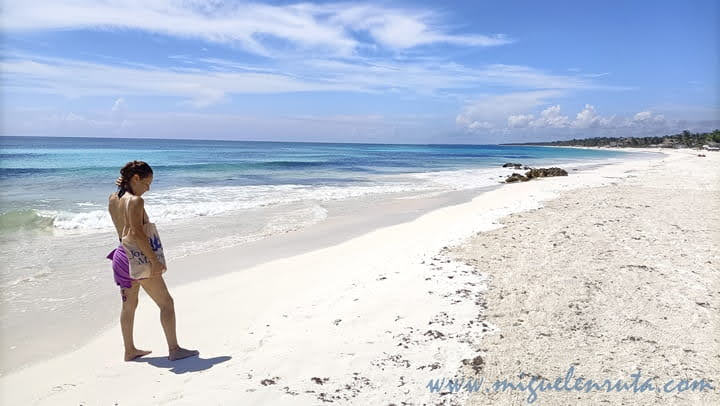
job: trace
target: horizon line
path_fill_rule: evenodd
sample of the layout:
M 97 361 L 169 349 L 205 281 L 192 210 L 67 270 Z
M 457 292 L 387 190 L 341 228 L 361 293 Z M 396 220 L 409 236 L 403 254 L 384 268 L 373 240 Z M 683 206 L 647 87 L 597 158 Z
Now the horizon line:
M 241 140 L 219 139 L 174 138 L 151 138 L 129 137 L 109 137 L 87 136 L 47 136 L 25 135 L 0 135 L 0 138 L 45 138 L 68 139 L 102 139 L 125 140 L 146 140 L 169 141 L 212 141 L 235 142 L 277 143 L 323 144 L 347 144 L 370 145 L 408 145 L 419 146 L 436 145 L 441 146 L 445 145 L 468 146 L 503 146 L 504 144 L 497 143 L 495 144 L 490 143 L 476 144 L 459 143 L 455 144 L 439 143 L 391 143 L 369 142 L 333 142 L 311 141 L 284 141 L 276 140 L 272 141 L 264 140 Z

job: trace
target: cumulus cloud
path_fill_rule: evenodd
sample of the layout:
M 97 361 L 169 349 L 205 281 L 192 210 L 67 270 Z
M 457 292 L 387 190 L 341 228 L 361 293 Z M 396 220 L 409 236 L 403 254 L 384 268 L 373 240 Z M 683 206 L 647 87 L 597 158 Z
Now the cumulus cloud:
M 636 114 L 635 115 L 632 120 L 632 123 L 642 125 L 652 125 L 661 126 L 666 124 L 666 120 L 663 114 L 654 114 L 649 111 L 644 111 Z
M 464 110 L 458 117 L 456 123 L 470 133 L 487 128 L 474 123 L 498 114 L 502 114 L 506 107 L 516 108 L 518 113 L 506 115 L 506 120 L 503 125 L 493 125 L 493 131 L 506 133 L 519 130 L 546 131 L 554 130 L 560 132 L 554 134 L 570 134 L 583 131 L 605 131 L 611 134 L 624 131 L 626 135 L 634 134 L 639 135 L 654 134 L 679 130 L 690 124 L 684 121 L 668 120 L 661 114 L 656 114 L 650 111 L 643 111 L 626 116 L 609 115 L 605 116 L 598 113 L 593 105 L 587 104 L 575 115 L 574 120 L 562 113 L 560 105 L 551 105 L 541 110 L 539 114 L 529 113 L 527 111 L 544 104 L 544 97 L 530 98 L 526 94 L 524 100 L 533 102 L 508 104 L 501 102 L 510 95 L 504 95 L 485 99 L 480 103 Z M 500 106 L 492 106 L 497 102 Z
M 562 128 L 567 126 L 569 122 L 568 117 L 561 114 L 559 105 L 555 105 L 547 108 L 542 111 L 537 119 L 531 114 L 526 115 L 522 114 L 516 115 L 512 115 L 508 117 L 508 128 L 514 128 L 534 127 L 539 128 Z
M 468 124 L 468 129 L 473 130 L 486 130 L 491 129 L 495 126 L 493 124 L 487 121 L 473 121 Z
M 576 128 L 580 129 L 589 128 L 611 128 L 622 124 L 617 120 L 615 116 L 607 117 L 603 117 L 596 113 L 594 106 L 586 104 L 584 108 L 577 114 L 574 120 L 570 120 L 569 117 L 562 114 L 560 105 L 550 106 L 541 111 L 537 118 L 532 114 L 518 114 L 508 116 L 507 123 L 509 128 Z
M 512 115 L 508 117 L 508 128 L 523 128 L 528 127 L 535 117 L 531 114 L 526 115 L 521 114 L 517 115 Z
M 547 99 L 557 97 L 563 94 L 560 90 L 540 90 L 539 91 L 523 92 L 518 92 L 496 95 L 489 95 L 478 99 L 466 105 L 461 112 L 456 118 L 456 123 L 460 126 L 471 131 L 476 131 L 486 129 L 493 127 L 503 127 L 505 122 L 512 122 L 514 126 L 525 125 L 525 120 L 532 120 L 532 116 L 528 117 L 524 116 L 514 116 L 512 120 L 508 120 L 508 116 L 512 116 L 514 112 L 521 111 L 526 111 L 540 105 L 545 104 Z
M 572 127 L 577 128 L 607 128 L 612 126 L 615 120 L 615 116 L 609 117 L 602 117 L 595 112 L 594 106 L 586 104 L 584 108 L 577 114 L 575 119 L 572 123 Z
M 545 127 L 557 128 L 561 128 L 567 126 L 569 120 L 567 116 L 563 116 L 560 112 L 560 105 L 556 105 L 547 108 L 541 112 L 540 117 L 532 123 L 534 126 Z

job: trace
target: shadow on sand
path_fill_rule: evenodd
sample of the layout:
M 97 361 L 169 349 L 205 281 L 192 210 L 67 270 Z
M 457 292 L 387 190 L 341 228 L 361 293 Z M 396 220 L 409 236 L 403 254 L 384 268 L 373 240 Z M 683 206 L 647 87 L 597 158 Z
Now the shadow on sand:
M 206 359 L 196 356 L 175 361 L 171 361 L 166 357 L 145 357 L 134 360 L 136 362 L 143 362 L 159 368 L 168 368 L 171 373 L 180 374 L 191 372 L 196 372 L 206 370 L 216 365 L 231 359 L 233 357 L 227 356 L 222 356 Z

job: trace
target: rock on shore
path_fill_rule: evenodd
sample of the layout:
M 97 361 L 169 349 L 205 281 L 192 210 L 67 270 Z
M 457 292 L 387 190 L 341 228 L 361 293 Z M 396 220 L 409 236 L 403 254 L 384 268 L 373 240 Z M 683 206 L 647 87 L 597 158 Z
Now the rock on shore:
M 521 182 L 528 181 L 534 178 L 546 177 L 559 176 L 568 176 L 568 172 L 566 170 L 556 167 L 549 168 L 532 168 L 523 175 L 518 173 L 514 173 L 505 180 L 506 183 Z M 517 165 L 515 168 L 518 169 Z

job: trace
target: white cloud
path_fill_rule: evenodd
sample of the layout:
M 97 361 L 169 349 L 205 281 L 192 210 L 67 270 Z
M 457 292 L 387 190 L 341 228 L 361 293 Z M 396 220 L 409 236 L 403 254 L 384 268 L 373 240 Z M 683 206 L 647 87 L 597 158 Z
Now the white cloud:
M 507 119 L 509 128 L 525 128 L 529 127 L 534 128 L 563 128 L 569 126 L 569 118 L 561 114 L 559 105 L 555 105 L 547 108 L 542 111 L 537 119 L 533 114 L 527 114 L 510 115 Z
M 184 57 L 176 56 L 171 60 L 178 62 L 179 67 L 160 67 L 117 62 L 112 65 L 57 58 L 18 54 L 8 56 L 0 62 L 0 68 L 4 75 L 3 90 L 13 92 L 47 93 L 73 97 L 118 95 L 173 96 L 182 98 L 194 106 L 203 107 L 226 100 L 230 94 L 272 94 L 292 92 L 331 91 L 366 92 L 404 92 L 413 94 L 442 95 L 471 91 L 490 85 L 530 89 L 552 85 L 560 89 L 583 89 L 594 85 L 569 77 L 552 75 L 529 67 L 497 65 L 476 68 L 430 59 L 382 60 L 364 59 L 307 59 L 258 67 L 234 61 L 215 58 L 200 58 L 190 67 L 184 63 Z M 544 103 L 541 98 L 561 94 L 559 90 L 528 91 L 499 96 L 497 101 L 490 100 L 490 106 L 474 108 L 469 105 L 469 114 L 474 114 L 487 107 L 494 109 L 506 104 L 505 109 L 495 114 L 504 115 L 502 119 L 518 109 L 527 109 Z
M 111 111 L 116 112 L 122 112 L 125 110 L 126 104 L 124 98 L 120 98 L 116 99 L 111 110 Z
M 562 128 L 568 125 L 569 120 L 567 116 L 560 115 L 560 105 L 554 105 L 556 106 L 551 106 L 542 111 L 539 118 L 531 123 L 532 126 L 539 127 Z
M 426 10 L 420 12 L 396 9 L 380 9 L 376 6 L 353 6 L 346 9 L 339 9 L 336 15 L 331 20 L 336 21 L 355 30 L 361 30 L 366 31 L 379 43 L 390 48 L 401 49 L 436 43 L 445 43 L 469 46 L 494 46 L 507 44 L 513 42 L 504 35 L 487 36 L 483 35 L 449 35 L 431 26 L 437 19 L 433 12 Z
M 316 49 L 339 55 L 352 55 L 358 48 L 369 45 L 397 49 L 405 49 L 427 44 L 444 43 L 466 46 L 493 46 L 506 44 L 512 41 L 502 35 L 452 34 L 444 31 L 439 16 L 434 11 L 394 8 L 377 5 L 355 5 L 343 3 L 320 4 L 302 3 L 287 5 L 271 5 L 230 1 L 132 0 L 37 0 L 24 2 L 6 2 L 3 6 L 2 26 L 8 31 L 72 29 L 133 29 L 185 38 L 199 38 L 209 42 L 235 44 L 252 53 L 269 56 L 281 56 L 280 51 L 287 52 L 287 47 L 275 47 L 277 40 L 286 41 L 297 47 Z M 372 45 L 363 39 L 363 31 L 376 41 Z
M 528 119 L 527 117 L 514 115 L 517 111 L 526 111 L 540 105 L 545 104 L 547 99 L 558 97 L 564 94 L 560 91 L 556 90 L 540 90 L 542 91 L 522 92 L 518 92 L 496 95 L 489 95 L 476 100 L 465 106 L 461 113 L 455 118 L 458 125 L 471 131 L 481 129 L 488 128 L 477 123 L 493 123 L 497 127 L 502 127 L 506 121 L 511 121 L 515 127 Z M 508 120 L 508 116 L 514 116 L 512 120 Z
M 485 98 L 476 103 L 465 108 L 457 118 L 456 123 L 470 133 L 487 128 L 480 125 L 484 120 L 491 120 L 500 115 L 505 114 L 506 119 L 503 125 L 497 125 L 496 119 L 492 128 L 495 133 L 511 134 L 515 132 L 525 130 L 524 134 L 529 131 L 555 135 L 570 134 L 581 134 L 585 136 L 594 136 L 598 134 L 628 136 L 662 135 L 690 127 L 696 129 L 709 128 L 708 126 L 698 127 L 699 123 L 692 123 L 680 120 L 668 120 L 661 114 L 657 114 L 646 110 L 624 117 L 615 115 L 605 116 L 598 113 L 593 105 L 587 104 L 575 116 L 572 120 L 566 115 L 562 114 L 560 105 L 551 105 L 543 109 L 537 115 L 528 111 L 547 103 L 545 100 L 554 96 L 536 92 L 493 96 Z
M 345 90 L 363 91 L 351 83 L 299 79 L 289 75 L 241 71 L 202 71 L 195 69 L 172 69 L 149 67 L 139 68 L 83 62 L 56 58 L 39 58 L 33 59 L 12 59 L 0 61 L 0 67 L 5 77 L 3 90 L 42 93 L 59 94 L 69 97 L 94 96 L 105 96 L 109 94 L 140 94 L 148 96 L 176 96 L 190 99 L 196 106 L 203 106 L 218 102 L 227 94 L 242 93 L 270 94 L 284 92 Z
M 374 4 L 358 5 L 348 3 L 272 5 L 219 1 L 183 0 L 75 0 L 31 1 L 5 3 L 1 18 L 4 30 L 11 34 L 23 31 L 71 29 L 133 29 L 185 38 L 200 38 L 211 42 L 232 44 L 248 51 L 275 58 L 261 59 L 258 66 L 245 62 L 187 55 L 170 55 L 169 60 L 177 66 L 156 66 L 113 60 L 112 64 L 23 54 L 5 55 L 0 64 L 3 74 L 2 91 L 53 94 L 71 97 L 116 95 L 122 97 L 133 95 L 179 97 L 185 105 L 204 107 L 226 101 L 234 94 L 266 94 L 333 91 L 387 93 L 463 98 L 488 86 L 527 90 L 542 89 L 623 89 L 603 86 L 579 75 L 554 74 L 526 66 L 498 64 L 470 67 L 426 55 L 418 48 L 407 54 L 396 51 L 440 43 L 467 46 L 494 46 L 512 41 L 500 34 L 455 33 L 443 20 L 443 15 L 430 9 L 402 8 Z
M 597 114 L 593 105 L 586 104 L 582 111 L 577 113 L 575 120 L 572 122 L 572 126 L 576 128 L 595 128 L 606 127 L 613 121 L 613 117 L 602 117 Z
M 666 122 L 664 115 L 660 114 L 654 114 L 649 111 L 638 112 L 633 118 L 632 121 L 634 124 L 649 125 L 664 125 Z
M 535 117 L 531 114 L 526 115 L 521 114 L 517 115 L 510 115 L 508 118 L 508 128 L 523 128 L 528 127 Z
M 486 121 L 474 121 L 469 124 L 468 125 L 468 129 L 473 130 L 486 130 L 491 129 L 495 126 L 491 123 Z

